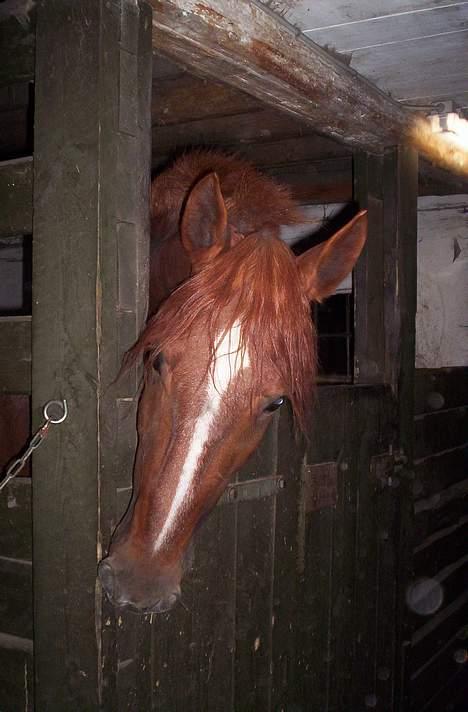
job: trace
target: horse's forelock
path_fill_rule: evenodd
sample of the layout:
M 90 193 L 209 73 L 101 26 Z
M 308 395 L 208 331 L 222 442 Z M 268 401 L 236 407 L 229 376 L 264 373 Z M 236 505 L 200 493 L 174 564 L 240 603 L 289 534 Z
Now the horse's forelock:
M 310 307 L 301 283 L 293 254 L 279 239 L 262 235 L 251 235 L 226 252 L 221 254 L 202 270 L 190 278 L 172 293 L 156 314 L 148 323 L 139 340 L 126 356 L 126 364 L 133 363 L 148 352 L 153 357 L 170 345 L 181 344 L 193 327 L 201 327 L 207 335 L 212 359 L 215 352 L 215 343 L 220 334 L 239 322 L 241 330 L 241 341 L 253 355 L 251 362 L 253 382 L 261 386 L 264 367 L 267 360 L 277 368 L 291 401 L 296 422 L 301 430 L 305 430 L 312 398 L 316 364 L 314 327 L 310 315 Z

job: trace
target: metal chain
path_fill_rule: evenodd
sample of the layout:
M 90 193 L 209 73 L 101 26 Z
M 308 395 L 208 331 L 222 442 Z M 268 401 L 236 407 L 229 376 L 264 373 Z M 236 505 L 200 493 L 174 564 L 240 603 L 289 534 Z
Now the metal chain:
M 48 435 L 50 425 L 64 422 L 68 415 L 68 408 L 66 400 L 64 399 L 59 401 L 55 400 L 50 401 L 43 407 L 43 414 L 45 421 L 39 429 L 35 433 L 30 440 L 23 454 L 12 462 L 6 471 L 4 478 L 0 482 L 0 491 L 6 486 L 8 482 L 18 475 L 24 467 L 34 451 L 39 447 Z M 55 406 L 61 409 L 61 414 L 55 417 L 50 414 L 51 408 Z

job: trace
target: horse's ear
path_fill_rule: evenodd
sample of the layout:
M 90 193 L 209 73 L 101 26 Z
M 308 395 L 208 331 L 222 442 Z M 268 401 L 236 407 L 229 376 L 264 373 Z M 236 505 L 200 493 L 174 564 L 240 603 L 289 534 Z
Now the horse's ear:
M 367 235 L 367 211 L 362 211 L 328 240 L 308 250 L 297 258 L 298 267 L 306 286 L 307 295 L 310 301 L 320 301 L 334 293 L 337 287 L 352 270 L 363 248 Z
M 221 191 L 218 177 L 216 173 L 209 173 L 196 183 L 188 196 L 183 213 L 181 223 L 181 237 L 183 245 L 191 260 L 192 267 L 195 271 L 221 251 L 224 247 L 226 238 L 227 218 L 227 211 Z

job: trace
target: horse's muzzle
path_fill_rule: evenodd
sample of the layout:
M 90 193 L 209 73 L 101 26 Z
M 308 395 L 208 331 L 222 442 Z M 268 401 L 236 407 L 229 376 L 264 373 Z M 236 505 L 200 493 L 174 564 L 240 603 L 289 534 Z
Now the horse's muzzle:
M 111 603 L 116 606 L 127 608 L 133 612 L 143 614 L 152 612 L 161 613 L 171 610 L 180 597 L 181 593 L 180 585 L 164 581 L 157 582 L 153 596 L 147 592 L 130 591 L 130 587 L 124 583 L 126 577 L 119 573 L 108 556 L 98 564 L 98 574 L 102 587 Z M 138 589 L 134 584 L 133 588 Z

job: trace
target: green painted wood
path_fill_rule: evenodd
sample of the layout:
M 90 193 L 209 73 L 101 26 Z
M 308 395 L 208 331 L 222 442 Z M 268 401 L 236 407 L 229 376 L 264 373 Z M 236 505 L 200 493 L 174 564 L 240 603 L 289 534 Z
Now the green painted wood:
M 32 230 L 32 158 L 28 157 L 0 163 L 0 201 L 2 205 L 2 210 L 0 220 L 0 237 L 31 234 Z
M 31 390 L 31 317 L 0 317 L 0 392 L 7 394 L 29 394 Z
M 123 0 L 110 3 L 81 0 L 72 4 L 57 0 L 37 5 L 33 279 L 35 292 L 33 319 L 33 419 L 38 423 L 41 405 L 52 397 L 67 397 L 70 415 L 65 423 L 51 434 L 46 447 L 37 452 L 33 465 L 35 654 L 37 709 L 98 709 L 105 690 L 112 689 L 122 710 L 137 704 L 146 709 L 150 695 L 149 683 L 140 682 L 141 660 L 136 678 L 141 686 L 135 698 L 126 659 L 137 658 L 150 633 L 129 625 L 117 651 L 114 640 L 101 639 L 102 618 L 100 592 L 96 585 L 96 564 L 116 522 L 117 432 L 134 432 L 134 420 L 120 423 L 119 399 L 135 399 L 137 374 L 112 389 L 110 385 L 117 373 L 122 352 L 137 335 L 145 313 L 145 264 L 147 259 L 150 146 L 151 15 L 146 4 Z M 102 659 L 114 661 L 101 672 Z

